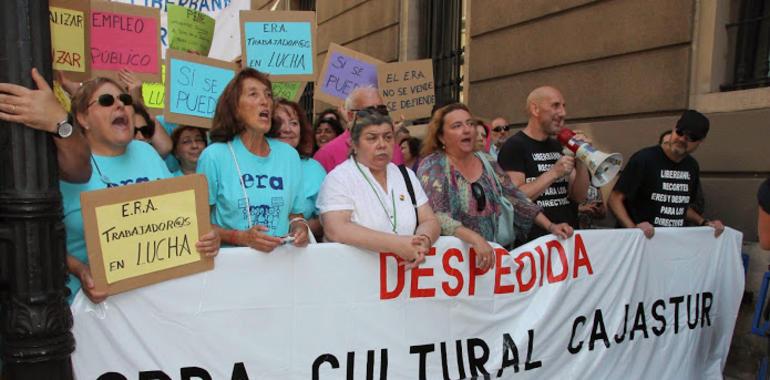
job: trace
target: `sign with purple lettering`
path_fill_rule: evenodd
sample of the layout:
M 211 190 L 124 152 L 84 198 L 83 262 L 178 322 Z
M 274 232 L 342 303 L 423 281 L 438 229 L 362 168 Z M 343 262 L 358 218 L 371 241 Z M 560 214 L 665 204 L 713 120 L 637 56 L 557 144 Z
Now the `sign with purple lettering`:
M 160 15 L 159 10 L 140 6 L 135 6 L 102 1 L 92 0 L 91 4 L 90 27 L 90 44 L 91 66 L 96 76 L 104 76 L 115 77 L 118 70 L 125 68 L 131 70 L 140 79 L 147 82 L 160 82 L 161 71 L 160 62 L 161 58 L 160 41 Z
M 243 67 L 250 67 L 269 74 L 273 81 L 279 80 L 283 82 L 292 81 L 314 81 L 315 34 L 316 30 L 315 12 L 305 11 L 240 11 L 242 63 Z
M 367 86 L 378 87 L 377 66 L 383 62 L 366 55 L 333 43 L 331 43 L 327 52 L 324 64 L 316 86 L 315 99 L 334 105 L 342 105 L 345 99 L 354 88 Z
M 173 123 L 210 128 L 219 97 L 235 74 L 238 65 L 232 63 L 168 49 L 166 58 L 167 62 L 165 86 L 166 99 L 164 112 L 166 120 Z

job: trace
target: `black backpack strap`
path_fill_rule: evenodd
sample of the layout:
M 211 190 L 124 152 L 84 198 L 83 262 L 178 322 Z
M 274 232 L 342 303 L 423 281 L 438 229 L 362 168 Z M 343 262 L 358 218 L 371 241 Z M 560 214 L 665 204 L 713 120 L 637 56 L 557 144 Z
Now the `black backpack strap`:
M 410 177 L 408 173 L 405 165 L 401 164 L 398 167 L 403 177 L 414 209 L 416 221 L 416 225 L 419 225 L 419 221 L 416 202 L 416 198 L 413 186 L 412 185 Z

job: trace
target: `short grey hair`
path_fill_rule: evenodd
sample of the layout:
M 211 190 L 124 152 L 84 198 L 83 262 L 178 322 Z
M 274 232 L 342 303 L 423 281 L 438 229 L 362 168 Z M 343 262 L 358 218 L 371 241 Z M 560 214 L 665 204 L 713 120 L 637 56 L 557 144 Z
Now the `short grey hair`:
M 352 90 L 350 94 L 346 98 L 344 102 L 344 110 L 351 111 L 358 108 L 357 100 L 361 94 L 365 93 L 374 92 L 379 96 L 379 90 L 372 85 L 367 85 L 359 87 Z
M 351 140 L 357 145 L 364 130 L 368 127 L 374 125 L 389 124 L 393 128 L 392 120 L 389 116 L 380 114 L 379 112 L 372 110 L 362 110 L 357 112 L 352 126 L 351 127 Z M 360 114 L 366 114 L 364 115 L 358 115 Z

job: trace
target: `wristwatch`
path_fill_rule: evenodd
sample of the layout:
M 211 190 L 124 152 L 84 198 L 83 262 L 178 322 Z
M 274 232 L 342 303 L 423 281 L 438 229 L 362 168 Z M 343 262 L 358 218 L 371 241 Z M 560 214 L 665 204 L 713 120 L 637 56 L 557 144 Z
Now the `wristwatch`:
M 61 138 L 66 138 L 72 135 L 73 131 L 73 127 L 69 115 L 68 118 L 57 123 L 57 131 L 55 136 Z

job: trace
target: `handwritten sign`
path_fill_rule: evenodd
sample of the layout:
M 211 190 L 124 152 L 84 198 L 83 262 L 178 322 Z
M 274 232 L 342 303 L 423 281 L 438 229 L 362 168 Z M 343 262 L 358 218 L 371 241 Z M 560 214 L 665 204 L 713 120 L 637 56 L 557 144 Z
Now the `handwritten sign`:
M 230 80 L 234 77 L 237 66 L 231 63 L 198 56 L 169 49 L 167 53 L 167 76 L 165 86 L 166 99 L 165 106 L 166 120 L 175 123 L 210 128 L 218 100 L 220 95 Z
M 71 0 L 54 0 L 49 2 L 49 18 L 51 34 L 53 69 L 75 73 L 68 75 L 71 79 L 80 81 L 88 78 L 90 70 L 89 58 L 86 53 L 87 27 L 88 3 L 78 2 Z
M 306 86 L 306 82 L 272 82 L 272 90 L 274 98 L 283 98 L 291 101 L 298 102 Z
M 145 105 L 149 108 L 160 109 L 164 109 L 165 91 L 166 64 L 161 64 L 161 83 L 153 82 L 142 82 L 142 95 Z
M 321 74 L 317 83 L 314 98 L 332 105 L 341 105 L 352 90 L 358 87 L 371 86 L 376 88 L 378 84 L 377 75 L 377 66 L 383 62 L 363 54 L 336 44 L 332 43 L 328 49 Z
M 202 257 L 194 247 L 200 236 L 211 230 L 208 207 L 208 192 L 205 177 L 201 175 L 190 175 L 164 180 L 82 193 L 81 198 L 85 236 L 88 254 L 96 289 L 113 294 L 169 279 L 203 271 L 213 269 L 213 259 Z
M 398 120 L 402 116 L 406 119 L 415 119 L 430 116 L 432 108 L 435 104 L 435 97 L 432 59 L 415 61 L 389 63 L 378 66 L 378 77 L 380 93 L 394 119 Z
M 244 51 L 243 67 L 251 67 L 271 75 L 271 80 L 292 81 L 314 81 L 314 58 L 315 54 L 314 45 L 316 28 L 315 17 L 315 12 L 299 11 L 240 11 L 242 53 Z
M 91 42 L 90 49 L 92 70 L 106 72 L 96 74 L 101 75 L 114 76 L 114 72 L 126 67 L 134 72 L 137 77 L 143 81 L 160 82 L 160 42 L 159 38 L 160 30 L 159 11 L 145 7 L 93 0 L 91 4 L 92 10 L 90 20 L 90 28 Z
M 199 55 L 207 56 L 211 46 L 212 42 L 215 24 L 215 20 L 203 13 L 183 6 L 167 4 L 168 18 L 168 28 L 170 43 L 169 47 L 176 50 L 198 53 Z

